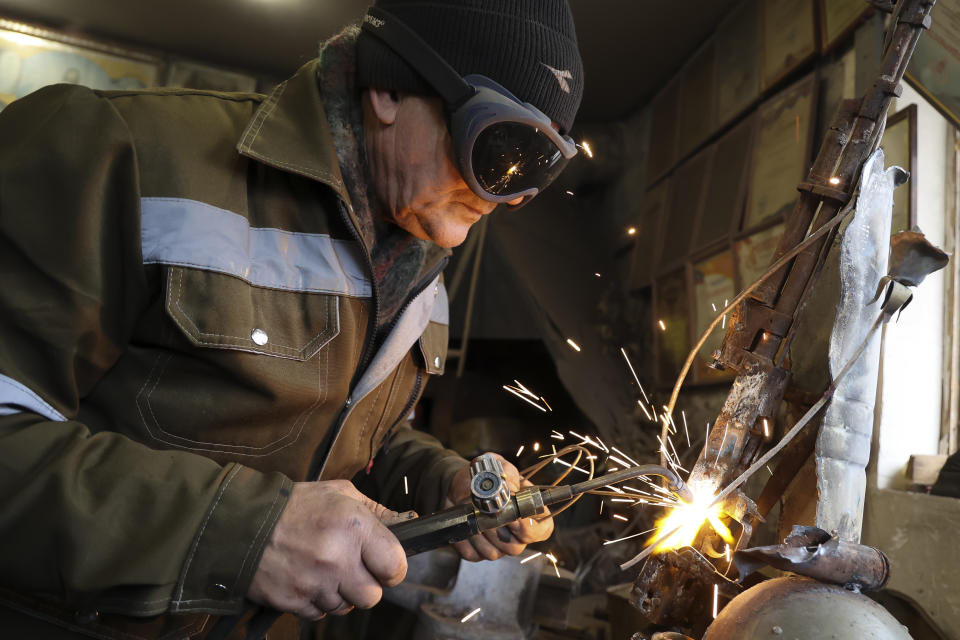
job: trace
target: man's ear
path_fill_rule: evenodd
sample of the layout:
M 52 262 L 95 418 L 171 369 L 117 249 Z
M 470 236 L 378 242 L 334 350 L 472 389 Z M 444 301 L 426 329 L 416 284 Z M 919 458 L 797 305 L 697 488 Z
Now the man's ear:
M 396 91 L 390 90 L 386 90 L 370 87 L 368 91 L 369 100 L 374 113 L 380 122 L 386 126 L 392 125 L 396 120 L 400 103 L 400 97 Z

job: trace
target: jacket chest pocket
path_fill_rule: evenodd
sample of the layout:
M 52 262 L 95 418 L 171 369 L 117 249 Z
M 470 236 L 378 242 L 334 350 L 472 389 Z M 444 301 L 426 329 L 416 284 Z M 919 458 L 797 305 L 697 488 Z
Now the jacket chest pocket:
M 317 429 L 308 427 L 327 420 L 332 405 L 338 406 L 346 392 L 330 370 L 344 354 L 332 354 L 339 346 L 339 300 L 338 296 L 255 287 L 240 279 L 220 273 L 169 266 L 165 299 L 166 314 L 178 326 L 169 348 L 158 353 L 136 398 L 142 422 L 151 439 L 180 448 L 224 454 L 224 459 L 267 456 L 278 452 L 307 433 L 318 438 Z
M 332 295 L 310 294 L 255 287 L 237 278 L 209 271 L 171 267 L 168 272 L 166 311 L 195 346 L 240 350 L 304 361 L 311 358 L 339 333 L 338 297 Z

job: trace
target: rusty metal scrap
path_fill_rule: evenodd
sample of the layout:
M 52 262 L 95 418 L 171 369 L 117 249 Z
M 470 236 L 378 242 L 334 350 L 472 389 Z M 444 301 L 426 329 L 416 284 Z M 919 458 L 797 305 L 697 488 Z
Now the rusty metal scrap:
M 717 365 L 738 373 L 730 393 L 709 434 L 705 448 L 689 477 L 692 483 L 702 482 L 722 488 L 747 470 L 763 453 L 764 439 L 761 421 L 774 417 L 790 378 L 785 359 L 796 329 L 798 319 L 823 266 L 836 226 L 774 273 L 733 311 L 721 349 L 715 355 Z M 786 219 L 785 229 L 771 264 L 790 253 L 814 232 L 834 224 L 849 208 L 863 165 L 881 138 L 890 101 L 901 92 L 900 83 L 921 32 L 930 25 L 929 15 L 935 0 L 901 0 L 895 10 L 879 70 L 872 85 L 861 100 L 845 100 L 833 121 L 805 181 L 798 186 L 800 194 L 792 213 Z M 678 624 L 690 617 L 686 594 L 696 590 L 694 583 L 712 585 L 695 560 L 682 567 L 676 564 L 676 552 L 651 556 L 635 580 L 635 594 L 646 594 L 635 602 L 657 624 Z M 737 514 L 745 525 L 735 547 L 745 547 L 758 513 L 754 511 Z M 692 544 L 697 553 L 713 545 L 706 527 Z
M 827 583 L 840 585 L 853 590 L 875 591 L 884 588 L 890 576 L 890 567 L 888 557 L 879 549 L 842 540 L 816 527 L 794 526 L 792 534 L 780 545 L 758 547 L 734 552 L 733 560 L 741 579 L 765 566 L 796 573 Z

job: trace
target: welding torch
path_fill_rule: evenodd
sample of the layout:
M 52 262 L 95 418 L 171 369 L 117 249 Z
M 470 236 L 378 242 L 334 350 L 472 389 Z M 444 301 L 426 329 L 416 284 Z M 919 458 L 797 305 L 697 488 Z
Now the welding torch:
M 642 476 L 656 475 L 666 479 L 668 489 L 687 502 L 692 502 L 693 494 L 680 477 L 670 469 L 656 464 L 642 465 L 621 470 L 575 484 L 549 487 L 527 487 L 512 495 L 507 486 L 500 461 L 490 454 L 484 454 L 471 462 L 471 502 L 457 505 L 431 515 L 399 523 L 388 528 L 397 537 L 408 557 L 463 540 L 483 531 L 494 529 L 522 519 L 545 514 L 549 505 L 567 501 L 587 492 Z
M 521 519 L 545 514 L 549 505 L 567 501 L 585 493 L 642 476 L 655 475 L 666 479 L 668 489 L 687 502 L 692 502 L 693 494 L 680 477 L 670 469 L 654 464 L 631 467 L 575 484 L 549 487 L 527 487 L 512 495 L 506 481 L 501 462 L 491 454 L 482 454 L 471 463 L 471 502 L 460 504 L 430 515 L 392 525 L 388 529 L 397 537 L 408 557 L 467 539 L 480 532 L 498 528 Z M 262 639 L 281 613 L 268 607 L 248 607 L 240 614 L 226 617 L 218 621 L 207 638 L 215 640 L 224 639 L 251 608 L 256 609 L 250 619 L 247 631 L 247 639 Z

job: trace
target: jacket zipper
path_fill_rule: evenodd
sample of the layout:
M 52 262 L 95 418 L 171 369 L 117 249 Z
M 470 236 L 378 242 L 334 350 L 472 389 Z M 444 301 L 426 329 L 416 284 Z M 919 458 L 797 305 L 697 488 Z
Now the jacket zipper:
M 423 370 L 418 367 L 417 370 L 415 385 L 409 398 L 399 415 L 399 419 L 392 424 L 387 431 L 383 439 L 383 443 L 388 443 L 393 431 L 406 417 L 413 408 L 419 396 L 422 387 L 423 379 Z M 369 475 L 372 469 L 374 457 L 376 453 L 372 448 L 372 440 L 371 443 L 371 451 L 369 460 L 365 470 L 366 475 Z
M 353 406 L 352 394 L 356 383 L 368 365 L 376 345 L 377 328 L 379 324 L 380 309 L 378 288 L 374 274 L 372 259 L 368 250 L 348 214 L 344 203 L 341 198 L 338 203 L 341 214 L 354 239 L 360 246 L 366 261 L 371 284 L 373 312 L 371 322 L 368 326 L 366 344 L 351 382 L 347 398 L 339 414 L 336 424 L 328 441 L 321 444 L 315 452 L 309 468 L 308 480 L 319 480 L 324 464 L 334 445 Z M 409 295 L 390 323 L 389 329 L 384 335 L 392 333 L 399 319 L 415 298 L 423 292 L 429 284 L 446 266 L 450 258 L 445 257 L 418 285 L 416 289 Z M 422 375 L 418 366 L 416 389 L 417 394 L 422 383 Z M 415 400 L 409 399 L 407 405 L 412 405 Z M 406 414 L 408 407 L 401 416 Z

